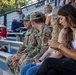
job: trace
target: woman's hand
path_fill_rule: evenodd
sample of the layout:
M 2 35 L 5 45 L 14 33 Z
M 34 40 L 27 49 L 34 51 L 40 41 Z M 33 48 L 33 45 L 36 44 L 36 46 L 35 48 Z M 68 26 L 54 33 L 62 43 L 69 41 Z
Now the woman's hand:
M 60 43 L 54 40 L 49 40 L 48 43 L 51 48 L 58 49 L 58 48 L 60 44 Z
M 36 62 L 36 65 L 38 65 L 42 64 L 42 62 Z

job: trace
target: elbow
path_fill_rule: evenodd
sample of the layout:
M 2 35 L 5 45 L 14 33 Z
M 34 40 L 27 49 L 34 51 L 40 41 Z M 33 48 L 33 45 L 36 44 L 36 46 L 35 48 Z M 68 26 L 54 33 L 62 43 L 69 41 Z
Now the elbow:
M 74 58 L 72 59 L 76 61 L 76 57 Z
M 70 58 L 76 61 L 76 55 L 74 55 Z

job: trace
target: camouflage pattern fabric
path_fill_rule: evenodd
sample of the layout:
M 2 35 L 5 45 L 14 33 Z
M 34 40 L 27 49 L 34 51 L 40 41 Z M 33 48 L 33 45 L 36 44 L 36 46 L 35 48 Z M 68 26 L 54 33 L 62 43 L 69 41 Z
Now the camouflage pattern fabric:
M 27 57 L 24 57 L 26 58 L 22 61 L 19 62 L 22 62 L 18 65 L 20 65 L 20 68 L 24 65 L 28 63 L 36 60 L 40 58 L 48 48 L 48 40 L 52 39 L 51 38 L 52 28 L 50 28 L 46 25 L 44 24 L 43 23 L 42 28 L 38 34 L 36 34 L 36 39 L 38 44 L 37 47 L 34 47 L 36 48 L 31 51 L 30 49 L 30 51 L 27 55 Z M 21 58 L 21 60 L 22 60 L 22 59 Z
M 35 39 L 35 34 L 37 34 L 38 30 L 37 30 L 33 28 L 30 30 L 28 30 L 28 32 L 25 37 L 24 43 L 23 44 L 20 48 L 18 52 L 18 54 L 24 53 L 27 54 L 31 49 L 31 52 L 33 48 L 34 49 L 37 44 L 36 40 Z M 16 74 L 14 75 L 19 75 L 20 70 L 19 65 L 18 61 L 19 62 L 18 60 L 17 63 L 15 67 L 11 65 L 12 59 L 12 57 L 10 57 L 7 59 L 7 63 L 12 73 Z

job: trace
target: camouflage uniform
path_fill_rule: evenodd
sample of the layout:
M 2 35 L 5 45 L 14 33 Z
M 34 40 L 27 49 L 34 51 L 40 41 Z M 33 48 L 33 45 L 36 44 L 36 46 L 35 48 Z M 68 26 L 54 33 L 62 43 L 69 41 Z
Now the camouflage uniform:
M 52 28 L 50 28 L 46 25 L 44 24 L 43 23 L 42 28 L 39 32 L 39 33 L 35 35 L 36 37 L 37 43 L 38 43 L 37 47 L 34 47 L 36 48 L 31 51 L 31 49 L 27 56 L 23 61 L 21 65 L 20 63 L 21 66 L 19 67 L 21 67 L 26 64 L 30 62 L 34 61 L 40 58 L 48 48 L 48 40 L 52 39 L 51 38 L 51 36 Z M 36 18 L 34 13 L 33 18 Z
M 29 31 L 28 29 L 27 35 L 26 33 L 25 39 L 23 44 L 20 48 L 18 52 L 18 54 L 24 53 L 27 54 L 30 50 L 34 49 L 37 44 L 36 40 L 35 39 L 35 34 L 39 33 L 38 32 L 38 30 L 33 28 L 32 27 Z M 20 73 L 19 69 L 20 71 L 19 64 L 18 62 L 20 61 L 17 61 L 17 64 L 14 68 L 11 64 L 12 60 L 12 56 L 7 59 L 7 63 L 10 69 L 15 75 L 19 75 L 19 71 Z

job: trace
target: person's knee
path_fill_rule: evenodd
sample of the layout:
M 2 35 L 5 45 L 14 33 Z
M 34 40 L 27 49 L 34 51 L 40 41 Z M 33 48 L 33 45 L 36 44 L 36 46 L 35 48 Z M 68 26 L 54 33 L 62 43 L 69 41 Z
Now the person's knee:
M 56 75 L 57 73 L 55 70 L 51 69 L 47 72 L 47 75 Z
M 26 75 L 27 70 L 33 66 L 35 66 L 31 63 L 30 63 L 26 65 L 21 68 L 20 73 L 22 75 Z
M 39 68 L 41 66 L 39 65 L 35 66 L 33 66 L 28 69 L 26 73 L 26 75 L 34 75 Z
M 26 75 L 33 75 L 34 73 L 34 67 L 33 69 L 32 67 L 28 69 L 26 73 Z
M 26 66 L 23 66 L 20 71 L 20 75 L 26 75 L 25 70 L 26 72 L 25 67 Z

